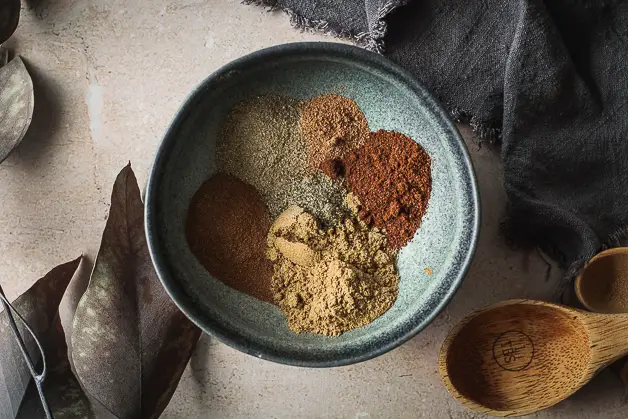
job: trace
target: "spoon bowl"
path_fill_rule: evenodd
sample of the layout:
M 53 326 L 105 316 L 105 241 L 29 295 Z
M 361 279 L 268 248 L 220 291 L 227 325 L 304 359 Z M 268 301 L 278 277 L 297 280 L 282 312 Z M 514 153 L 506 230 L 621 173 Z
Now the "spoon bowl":
M 604 315 L 588 313 L 562 306 L 538 301 L 524 300 L 511 300 L 494 305 L 473 313 L 452 330 L 442 346 L 439 358 L 439 368 L 442 380 L 450 393 L 464 405 L 478 412 L 499 416 L 525 415 L 547 408 L 566 398 L 584 385 L 602 368 L 628 352 L 628 315 Z
M 628 247 L 622 247 L 605 250 L 593 257 L 586 265 L 582 272 L 577 278 L 575 284 L 575 291 L 580 302 L 589 310 L 600 313 L 628 313 Z

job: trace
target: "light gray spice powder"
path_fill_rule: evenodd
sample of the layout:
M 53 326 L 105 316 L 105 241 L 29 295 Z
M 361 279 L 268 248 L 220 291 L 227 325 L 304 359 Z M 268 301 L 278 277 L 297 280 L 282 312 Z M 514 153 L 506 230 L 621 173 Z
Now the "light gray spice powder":
M 302 179 L 299 183 L 292 186 L 289 192 L 288 199 L 289 203 L 297 205 L 316 217 L 322 223 L 324 228 L 340 225 L 342 220 L 349 217 L 351 212 L 346 203 L 346 192 L 342 185 L 337 181 L 333 181 L 324 174 L 320 172 Z
M 298 126 L 302 102 L 288 97 L 277 95 L 260 95 L 239 103 L 229 112 L 218 140 L 216 157 L 219 170 L 229 173 L 254 186 L 266 200 L 272 219 L 280 214 L 288 205 L 288 194 L 294 184 L 305 176 L 307 159 L 305 145 Z

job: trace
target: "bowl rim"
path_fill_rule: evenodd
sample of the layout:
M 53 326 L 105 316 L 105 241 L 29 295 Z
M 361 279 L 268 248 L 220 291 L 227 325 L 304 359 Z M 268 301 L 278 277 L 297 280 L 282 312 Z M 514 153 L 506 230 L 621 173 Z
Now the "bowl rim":
M 348 365 L 372 359 L 389 351 L 410 340 L 430 324 L 449 302 L 458 289 L 468 270 L 477 246 L 480 226 L 480 201 L 477 180 L 468 150 L 458 130 L 445 109 L 424 85 L 407 71 L 383 56 L 355 46 L 334 42 L 296 42 L 277 45 L 258 50 L 238 58 L 218 68 L 193 89 L 180 106 L 165 132 L 155 155 L 146 185 L 144 222 L 149 253 L 157 274 L 169 297 L 184 314 L 205 333 L 246 354 L 277 363 L 301 367 L 334 367 Z M 431 310 L 428 316 L 403 333 L 363 352 L 326 360 L 296 357 L 247 339 L 203 314 L 177 282 L 171 271 L 168 261 L 159 244 L 157 204 L 163 167 L 168 160 L 167 156 L 176 138 L 176 131 L 188 115 L 190 109 L 202 96 L 206 87 L 252 60 L 293 53 L 305 54 L 312 53 L 331 53 L 355 61 L 364 66 L 377 68 L 384 71 L 420 97 L 439 118 L 460 152 L 461 161 L 469 176 L 469 186 L 471 190 L 472 218 L 470 225 L 469 246 L 461 256 L 460 268 L 443 297 Z

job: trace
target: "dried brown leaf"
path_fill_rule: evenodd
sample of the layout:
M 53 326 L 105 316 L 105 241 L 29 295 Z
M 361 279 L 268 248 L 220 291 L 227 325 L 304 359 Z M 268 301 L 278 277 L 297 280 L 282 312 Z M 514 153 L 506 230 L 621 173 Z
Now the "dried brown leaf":
M 2 162 L 19 143 L 23 138 L 27 131 L 32 119 L 34 106 L 34 93 L 32 80 L 23 62 L 20 57 L 16 57 L 5 66 L 0 68 L 0 162 Z
M 113 188 L 109 217 L 104 231 L 100 249 L 88 288 L 78 305 L 73 325 L 72 354 L 78 376 L 86 391 L 119 418 L 157 418 L 165 408 L 173 394 L 200 335 L 200 331 L 188 319 L 184 317 L 169 298 L 158 279 L 149 255 L 144 232 L 143 206 L 136 178 L 129 164 L 119 173 Z
M 20 0 L 0 0 L 0 44 L 7 40 L 14 32 L 18 25 L 20 14 L 20 10 L 21 4 Z
M 39 339 L 48 336 L 56 318 L 60 302 L 69 283 L 80 262 L 80 258 L 55 268 L 38 281 L 20 297 L 13 302 L 13 306 L 22 316 Z M 1 312 L 0 317 L 0 419 L 13 419 L 17 413 L 31 378 L 15 338 L 9 326 L 6 314 Z M 34 341 L 24 328 L 20 327 L 21 334 L 34 361 L 38 361 L 36 347 Z

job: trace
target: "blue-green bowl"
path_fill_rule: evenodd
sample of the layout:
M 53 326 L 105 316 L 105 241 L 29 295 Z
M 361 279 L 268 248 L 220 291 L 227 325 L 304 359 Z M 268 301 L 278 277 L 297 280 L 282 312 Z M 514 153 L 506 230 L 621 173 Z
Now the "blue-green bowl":
M 158 274 L 167 292 L 182 311 L 205 332 L 215 336 L 230 346 L 260 358 L 291 365 L 317 367 L 346 365 L 378 356 L 408 340 L 428 325 L 448 302 L 464 278 L 476 246 L 480 220 L 478 191 L 472 165 L 464 143 L 446 112 L 420 83 L 406 72 L 382 56 L 351 46 L 335 43 L 294 43 L 264 49 L 235 60 L 209 76 L 188 98 L 178 112 L 168 130 L 156 155 L 146 191 L 146 232 L 151 255 Z M 337 337 L 293 333 L 277 307 L 235 291 L 214 278 L 202 267 L 188 247 L 184 228 L 189 201 L 200 185 L 216 171 L 215 154 L 217 133 L 225 117 L 234 104 L 250 96 L 262 93 L 279 93 L 301 99 L 327 93 L 337 93 L 355 100 L 366 116 L 371 130 L 386 129 L 404 133 L 419 142 L 431 156 L 433 186 L 427 213 L 413 239 L 399 254 L 398 263 L 400 278 L 398 299 L 390 310 L 370 324 Z

